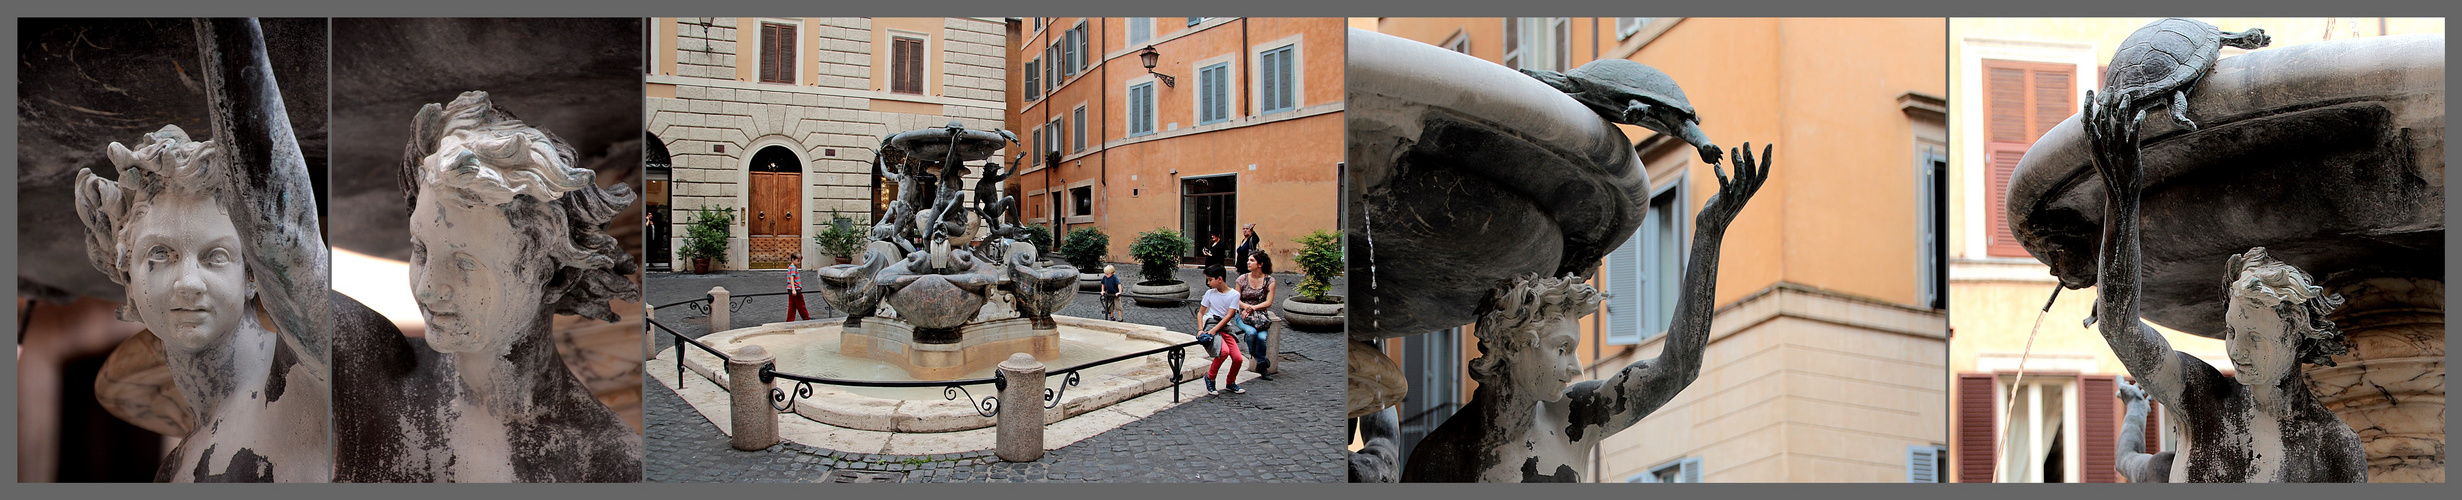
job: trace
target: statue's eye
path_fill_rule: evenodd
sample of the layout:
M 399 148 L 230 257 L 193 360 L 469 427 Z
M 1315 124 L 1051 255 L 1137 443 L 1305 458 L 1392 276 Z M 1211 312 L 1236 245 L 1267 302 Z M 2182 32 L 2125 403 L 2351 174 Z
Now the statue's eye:
M 159 245 L 149 248 L 148 259 L 154 262 L 167 262 L 171 257 L 171 251 L 167 246 Z
M 215 248 L 207 253 L 206 257 L 206 263 L 218 266 L 231 264 L 231 259 L 229 250 L 221 248 Z
M 464 256 L 456 256 L 453 263 L 461 270 L 467 272 L 474 272 L 483 268 L 477 262 Z

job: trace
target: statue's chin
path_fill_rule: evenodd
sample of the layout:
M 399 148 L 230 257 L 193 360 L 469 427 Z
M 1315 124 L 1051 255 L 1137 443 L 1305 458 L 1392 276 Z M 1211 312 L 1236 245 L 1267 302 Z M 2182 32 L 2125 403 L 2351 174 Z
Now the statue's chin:
M 479 352 L 485 347 L 485 343 L 480 340 L 476 334 L 466 329 L 430 323 L 431 328 L 426 335 L 428 344 L 433 350 L 444 353 L 462 353 Z

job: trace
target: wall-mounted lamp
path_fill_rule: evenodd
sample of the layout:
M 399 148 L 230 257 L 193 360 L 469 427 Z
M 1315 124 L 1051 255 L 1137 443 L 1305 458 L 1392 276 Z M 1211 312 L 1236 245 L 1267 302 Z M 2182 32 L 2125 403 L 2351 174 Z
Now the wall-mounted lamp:
M 1144 67 L 1149 71 L 1149 74 L 1155 76 L 1168 87 L 1176 87 L 1176 79 L 1172 76 L 1155 72 L 1154 69 L 1157 65 L 1159 53 L 1150 45 L 1143 49 L 1138 54 Z

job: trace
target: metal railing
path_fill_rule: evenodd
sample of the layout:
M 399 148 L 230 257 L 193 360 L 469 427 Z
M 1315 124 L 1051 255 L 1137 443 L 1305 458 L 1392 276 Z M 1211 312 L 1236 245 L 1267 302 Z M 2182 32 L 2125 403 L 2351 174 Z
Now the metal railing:
M 945 400 L 954 401 L 964 397 L 980 416 L 990 417 L 998 415 L 998 393 L 1007 389 L 1006 375 L 996 370 L 992 377 L 943 381 L 878 381 L 852 380 L 779 372 L 774 362 L 763 365 L 759 373 L 764 384 L 771 384 L 780 378 L 798 381 L 792 395 L 783 388 L 771 387 L 769 397 L 773 409 L 782 412 L 793 410 L 796 399 L 809 398 L 814 392 L 813 383 L 849 387 L 900 388 L 942 387 Z M 1059 407 L 1068 387 L 1079 385 L 1083 370 L 1157 354 L 1164 354 L 1169 368 L 1174 403 L 1181 401 L 1180 385 L 1186 381 L 1183 371 L 1187 355 L 1186 349 L 1201 346 L 1197 340 L 1112 357 L 1048 372 L 1045 377 L 1063 376 L 1062 383 L 1046 387 L 1043 397 L 1045 410 Z M 720 359 L 722 363 L 734 360 L 731 356 L 649 318 L 646 323 L 689 345 Z M 680 306 L 706 315 L 716 307 L 714 296 L 706 295 L 701 298 L 654 306 L 653 310 Z M 788 291 L 729 297 L 728 312 L 738 311 L 754 297 L 786 295 Z M 676 360 L 678 388 L 682 387 L 686 379 L 685 354 L 679 345 Z M 965 386 L 987 384 L 994 385 L 994 394 L 977 400 Z

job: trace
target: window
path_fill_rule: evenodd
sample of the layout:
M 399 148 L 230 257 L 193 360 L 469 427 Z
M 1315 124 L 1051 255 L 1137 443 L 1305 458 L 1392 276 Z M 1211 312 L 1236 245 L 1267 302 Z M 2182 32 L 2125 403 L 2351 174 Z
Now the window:
M 1918 232 L 1917 263 L 1919 302 L 1935 309 L 1946 309 L 1947 265 L 1946 232 L 1947 155 L 1944 146 L 1927 142 L 1919 144 L 1917 154 L 1917 187 Z
M 1038 57 L 1026 63 L 1024 67 L 1024 82 L 1023 89 L 1024 101 L 1031 102 L 1041 98 L 1041 81 L 1039 74 L 1042 58 Z
M 1260 114 L 1294 110 L 1298 107 L 1297 65 L 1295 61 L 1297 54 L 1296 45 L 1287 45 L 1282 47 L 1268 50 L 1260 54 L 1258 70 L 1260 74 L 1258 86 L 1260 93 Z
M 1650 24 L 1651 18 L 1635 17 L 1621 17 L 1616 19 L 1617 40 L 1621 40 L 1628 39 L 1642 29 Z
M 1636 344 L 1663 334 L 1670 323 L 1680 291 L 1684 244 L 1684 221 L 1690 220 L 1684 212 L 1690 207 L 1685 201 L 1685 179 L 1680 179 L 1655 191 L 1638 238 L 1631 239 L 1603 259 L 1609 296 L 1606 301 L 1607 322 L 1604 343 L 1612 345 Z
M 2075 65 L 2035 63 L 1986 59 L 1982 63 L 1984 93 L 1986 97 L 1986 203 L 1988 216 L 1987 255 L 1994 257 L 2029 257 L 2013 234 L 2005 211 L 2007 186 L 2018 162 L 2039 136 L 2077 111 L 2079 104 L 2075 100 Z
M 1046 128 L 1050 131 L 1047 135 L 1050 142 L 1045 150 L 1055 155 L 1064 151 L 1062 145 L 1067 143 L 1067 137 L 1066 116 L 1047 122 Z
M 1207 18 L 1203 17 L 1188 17 L 1186 20 L 1186 26 L 1196 26 L 1202 23 Z
M 1198 85 L 1196 91 L 1198 99 L 1198 123 L 1202 125 L 1226 121 L 1229 116 L 1229 75 L 1230 69 L 1228 63 L 1220 63 L 1201 68 L 1198 73 Z
M 1060 87 L 1063 83 L 1060 68 L 1065 62 L 1061 52 L 1062 44 L 1054 43 L 1046 48 L 1044 71 L 1044 87 L 1047 94 Z
M 759 81 L 763 83 L 796 83 L 795 59 L 791 56 L 795 50 L 796 26 L 789 24 L 761 22 L 760 43 L 758 49 Z
M 1154 102 L 1153 83 L 1147 82 L 1131 86 L 1128 93 L 1127 122 L 1130 136 L 1140 136 L 1154 133 Z
M 1086 147 L 1087 140 L 1086 127 L 1086 107 L 1082 105 L 1074 109 L 1070 118 L 1072 125 L 1072 152 L 1082 152 Z
M 1028 165 L 1041 165 L 1044 154 L 1044 148 L 1046 144 L 1045 137 L 1045 129 L 1039 126 L 1033 129 L 1032 136 L 1033 140 L 1031 145 L 1032 153 L 1027 161 Z
M 1646 473 L 1630 478 L 1627 482 L 1640 483 L 1701 483 L 1701 457 L 1688 457 L 1650 468 Z
M 1461 405 L 1462 330 L 1458 327 L 1415 336 L 1383 340 L 1382 342 L 1400 342 L 1402 372 L 1409 378 L 1404 399 L 1397 407 L 1397 420 L 1403 445 L 1402 456 L 1408 457 L 1421 439 L 1454 415 Z
M 1959 452 L 1955 460 L 1957 482 L 2052 483 L 2117 482 L 2123 480 L 2114 469 L 2118 434 L 2125 423 L 2126 409 L 2115 396 L 2117 375 L 2081 375 L 2054 366 L 2059 373 L 2027 373 L 2022 379 L 2011 373 L 1966 373 L 1957 375 L 1953 445 Z M 2154 405 L 2148 415 L 2144 435 L 2149 454 L 2163 450 L 2162 406 Z M 1934 474 L 1943 473 L 1936 464 Z
M 1446 49 L 1458 53 L 1467 54 L 1470 52 L 1470 40 L 1467 32 L 1462 32 L 1454 35 L 1440 46 Z
M 1569 64 L 1570 56 L 1570 18 L 1505 18 L 1505 66 L 1518 69 L 1564 71 Z
M 1941 458 L 1945 453 L 1945 448 L 1935 445 L 1908 445 L 1906 449 L 1906 483 L 1940 483 Z
M 920 38 L 902 37 L 892 37 L 891 60 L 892 64 L 891 91 L 896 93 L 915 94 L 922 94 L 924 85 L 924 43 Z
M 1127 47 L 1135 47 L 1144 45 L 1151 39 L 1154 23 L 1154 18 L 1127 18 L 1128 41 Z
M 1069 196 L 1071 200 L 1070 216 L 1092 216 L 1093 203 L 1091 186 L 1081 186 L 1069 189 Z
M 1078 25 L 1066 31 L 1061 41 L 1065 62 L 1062 69 L 1063 77 L 1073 77 L 1085 68 L 1087 43 L 1085 22 L 1081 21 Z

